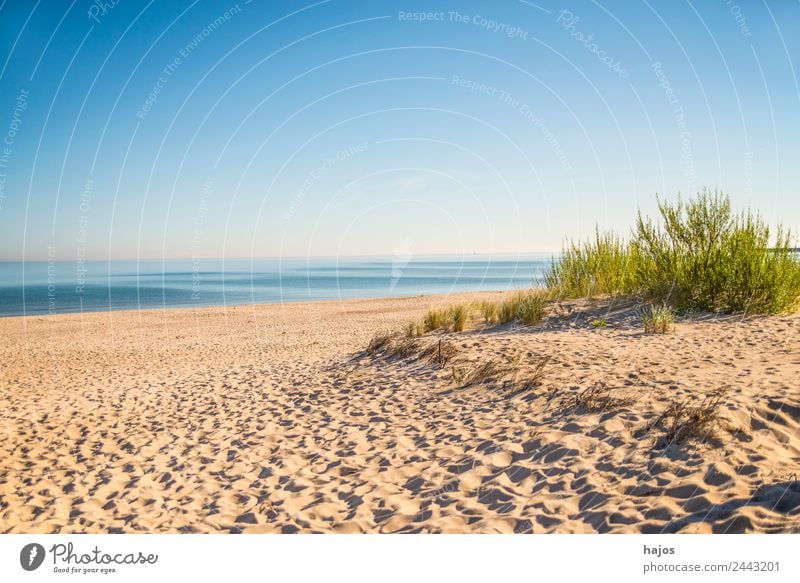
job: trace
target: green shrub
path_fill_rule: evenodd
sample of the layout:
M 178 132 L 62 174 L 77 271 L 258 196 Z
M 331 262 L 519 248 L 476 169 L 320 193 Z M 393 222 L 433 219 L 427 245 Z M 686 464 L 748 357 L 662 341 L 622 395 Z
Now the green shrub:
M 686 310 L 705 310 L 752 313 L 777 313 L 795 311 L 800 304 L 800 264 L 792 247 L 792 235 L 779 227 L 773 238 L 761 216 L 748 210 L 738 215 L 733 214 L 729 198 L 720 193 L 705 190 L 685 203 L 679 198 L 676 203 L 658 200 L 660 222 L 639 213 L 631 239 L 627 244 L 617 235 L 596 233 L 594 240 L 582 244 L 571 242 L 565 246 L 563 256 L 553 264 L 546 278 L 547 287 L 565 297 L 589 297 L 595 295 L 636 294 Z
M 596 319 L 591 322 L 591 323 L 594 328 L 603 328 L 607 326 L 607 320 L 605 319 Z
M 566 245 L 560 258 L 554 261 L 549 272 L 545 276 L 545 284 L 557 294 L 566 297 L 594 297 L 600 295 L 612 295 L 628 292 L 631 286 L 630 273 L 627 264 L 629 257 L 628 248 L 620 237 L 612 233 L 602 234 L 597 229 L 594 239 L 581 243 L 571 242 Z

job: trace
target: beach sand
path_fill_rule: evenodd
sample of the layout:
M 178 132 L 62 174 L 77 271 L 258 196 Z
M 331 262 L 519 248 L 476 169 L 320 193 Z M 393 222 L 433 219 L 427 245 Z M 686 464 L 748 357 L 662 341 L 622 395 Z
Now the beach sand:
M 699 317 L 681 320 L 669 335 L 644 335 L 634 305 L 598 301 L 555 304 L 542 324 L 529 328 L 506 325 L 449 335 L 459 353 L 444 368 L 415 355 L 407 358 L 362 353 L 376 331 L 397 329 L 429 308 L 467 299 L 501 297 L 500 293 L 137 312 L 119 312 L 0 319 L 0 533 L 151 532 L 449 532 L 453 533 L 726 532 L 800 532 L 800 317 Z M 660 418 L 671 403 L 696 404 L 721 389 L 716 435 L 682 443 L 667 444 L 668 420 Z M 512 367 L 509 378 L 459 388 L 452 379 L 489 361 Z M 541 381 L 524 386 L 544 358 Z M 604 316 L 609 326 L 595 329 L 590 322 Z

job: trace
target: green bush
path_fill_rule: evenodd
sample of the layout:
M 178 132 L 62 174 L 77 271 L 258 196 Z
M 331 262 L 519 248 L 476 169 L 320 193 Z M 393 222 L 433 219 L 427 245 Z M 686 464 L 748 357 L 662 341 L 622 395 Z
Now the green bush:
M 795 311 L 800 303 L 800 264 L 792 247 L 791 234 L 779 227 L 774 237 L 761 217 L 750 210 L 734 215 L 728 196 L 705 190 L 685 203 L 679 198 L 676 203 L 658 200 L 660 221 L 656 222 L 640 213 L 630 241 L 626 242 L 616 235 L 596 233 L 594 240 L 583 243 L 569 242 L 559 260 L 555 261 L 546 277 L 547 286 L 562 297 L 589 297 L 595 295 L 637 294 L 687 310 L 707 310 L 752 313 L 777 313 Z
M 560 259 L 554 261 L 549 272 L 545 276 L 546 285 L 560 295 L 567 297 L 594 297 L 600 295 L 614 295 L 628 291 L 631 286 L 630 272 L 626 264 L 629 259 L 628 247 L 619 236 L 612 233 L 602 234 L 597 230 L 594 239 L 581 243 L 571 242 L 566 246 Z

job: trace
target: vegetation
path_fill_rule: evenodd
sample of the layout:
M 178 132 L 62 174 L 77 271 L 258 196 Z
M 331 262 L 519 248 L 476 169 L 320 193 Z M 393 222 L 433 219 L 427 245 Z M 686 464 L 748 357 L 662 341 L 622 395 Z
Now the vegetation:
M 498 303 L 487 300 L 483 300 L 476 303 L 476 307 L 482 316 L 483 319 L 486 324 L 495 324 L 498 320 Z
M 468 305 L 460 304 L 452 307 L 448 312 L 452 331 L 459 332 L 464 330 L 467 320 L 469 317 L 470 309 Z
M 387 348 L 397 336 L 397 334 L 393 332 L 387 332 L 383 331 L 375 334 L 369 342 L 366 352 L 371 355 L 373 355 Z
M 591 322 L 592 326 L 597 329 L 598 328 L 603 328 L 607 326 L 607 321 L 604 317 L 600 319 L 596 319 Z
M 693 404 L 688 401 L 672 402 L 657 421 L 662 425 L 665 440 L 668 444 L 677 444 L 691 440 L 707 441 L 715 438 L 720 427 L 724 423 L 720 411 L 724 403 L 725 389 L 721 389 L 707 396 L 697 404 Z
M 535 325 L 543 319 L 545 311 L 545 295 L 544 290 L 533 290 L 517 291 L 500 303 L 497 309 L 499 323 L 506 323 L 518 321 L 527 326 Z
M 642 317 L 645 333 L 652 334 L 663 334 L 669 332 L 674 326 L 674 313 L 672 309 L 665 305 L 656 307 L 652 305 L 644 309 L 642 313 Z
M 533 289 L 515 292 L 509 297 L 499 302 L 494 302 L 487 300 L 471 303 L 462 303 L 442 309 L 431 309 L 424 316 L 421 322 L 408 322 L 404 328 L 406 337 L 413 337 L 420 336 L 426 333 L 439 330 L 451 332 L 463 332 L 478 311 L 485 324 L 506 323 L 516 321 L 527 326 L 534 325 L 542 320 L 545 314 L 546 291 Z
M 575 401 L 574 405 L 576 409 L 580 409 L 590 413 L 614 411 L 630 405 L 634 402 L 632 398 L 620 398 L 612 395 L 612 387 L 607 386 L 604 382 L 598 382 L 582 390 L 575 395 Z
M 791 234 L 779 227 L 774 234 L 759 215 L 749 210 L 735 216 L 729 198 L 721 193 L 705 190 L 686 202 L 679 199 L 674 203 L 658 200 L 660 221 L 656 222 L 640 213 L 630 240 L 626 242 L 616 234 L 597 232 L 593 240 L 581 243 L 569 242 L 559 260 L 555 261 L 546 277 L 546 285 L 561 297 L 590 297 L 600 295 L 636 294 L 686 310 L 704 310 L 766 314 L 795 311 L 800 304 L 800 266 L 792 246 Z

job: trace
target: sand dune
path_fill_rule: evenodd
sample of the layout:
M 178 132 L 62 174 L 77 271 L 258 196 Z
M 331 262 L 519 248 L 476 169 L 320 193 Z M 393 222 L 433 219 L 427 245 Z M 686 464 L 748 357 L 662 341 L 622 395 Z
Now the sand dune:
M 800 317 L 738 318 L 699 317 L 681 321 L 670 335 L 643 335 L 634 306 L 604 302 L 558 304 L 539 327 L 503 326 L 450 335 L 458 354 L 443 368 L 424 358 L 363 354 L 375 331 L 396 328 L 434 305 L 498 294 L 472 294 L 445 298 L 430 297 L 0 319 L 0 412 L 0 532 L 563 532 L 799 532 L 800 521 Z M 668 444 L 668 420 L 661 417 L 672 403 L 697 403 L 722 389 L 715 438 Z M 453 370 L 473 370 L 488 360 L 514 369 L 505 377 L 458 389 Z M 524 382 L 545 358 L 542 380 L 525 389 Z M 594 330 L 590 321 L 604 314 L 609 326 Z

